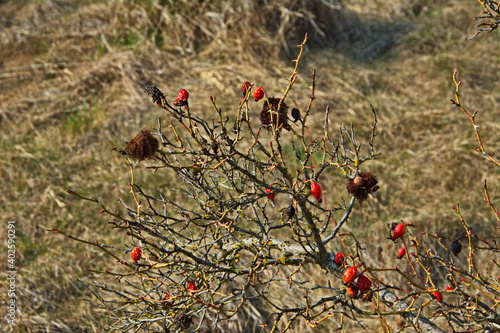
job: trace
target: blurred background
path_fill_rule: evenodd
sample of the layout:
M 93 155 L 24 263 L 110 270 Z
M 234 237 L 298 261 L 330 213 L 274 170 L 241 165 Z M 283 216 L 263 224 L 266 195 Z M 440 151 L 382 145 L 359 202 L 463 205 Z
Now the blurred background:
M 475 151 L 477 143 L 467 118 L 450 103 L 454 90 L 452 75 L 457 68 L 462 85 L 462 103 L 470 110 L 479 109 L 477 119 L 487 149 L 500 156 L 499 33 L 484 33 L 471 40 L 483 8 L 475 0 L 349 0 L 239 0 L 235 1 L 171 0 L 130 1 L 22 0 L 0 2 L 0 176 L 2 187 L 0 193 L 1 235 L 6 243 L 6 221 L 16 220 L 16 250 L 18 311 L 15 332 L 100 332 L 105 313 L 84 300 L 94 297 L 77 279 L 91 285 L 96 280 L 105 283 L 117 283 L 111 277 L 92 274 L 88 269 L 106 269 L 112 262 L 98 251 L 46 231 L 54 227 L 85 239 L 121 245 L 121 236 L 109 228 L 105 217 L 98 213 L 98 207 L 66 195 L 68 189 L 103 200 L 109 208 L 128 196 L 129 170 L 125 160 L 111 148 L 121 147 L 141 130 L 157 126 L 157 119 L 170 120 L 164 110 L 154 106 L 143 90 L 146 85 L 156 84 L 172 102 L 181 87 L 189 90 L 192 113 L 210 117 L 213 112 L 208 95 L 215 96 L 220 107 L 229 114 L 234 113 L 241 97 L 240 85 L 246 80 L 265 87 L 270 96 L 283 94 L 301 41 L 309 34 L 305 55 L 299 69 L 299 78 L 287 103 L 303 110 L 309 101 L 312 70 L 316 70 L 316 98 L 309 125 L 312 138 L 321 136 L 325 107 L 330 106 L 331 127 L 354 123 L 361 138 L 369 139 L 372 115 L 370 104 L 378 111 L 378 133 L 374 144 L 381 157 L 363 166 L 378 176 L 380 188 L 361 208 L 358 204 L 345 230 L 353 232 L 373 252 L 396 251 L 397 244 L 379 245 L 387 234 L 386 222 L 409 220 L 431 233 L 437 232 L 449 244 L 464 232 L 450 205 L 459 203 L 472 228 L 485 236 L 497 235 L 497 223 L 482 200 L 484 181 L 487 177 L 492 201 L 500 206 L 500 178 L 497 167 Z M 333 206 L 346 199 L 345 178 L 339 174 L 323 181 L 327 203 Z M 168 192 L 172 179 L 143 170 L 137 180 L 146 189 Z M 0 316 L 5 316 L 7 295 L 1 294 Z M 5 262 L 6 250 L 1 246 L 0 258 Z M 11 329 L 2 322 L 2 330 Z

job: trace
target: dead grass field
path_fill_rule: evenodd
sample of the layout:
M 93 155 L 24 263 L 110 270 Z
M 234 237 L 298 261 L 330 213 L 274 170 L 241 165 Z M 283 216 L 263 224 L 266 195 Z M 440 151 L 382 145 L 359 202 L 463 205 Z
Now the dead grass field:
M 497 223 L 483 202 L 483 181 L 487 177 L 493 202 L 500 203 L 500 175 L 497 167 L 474 150 L 478 147 L 468 120 L 449 102 L 453 95 L 452 72 L 457 68 L 462 82 L 463 105 L 480 111 L 477 120 L 486 146 L 493 155 L 500 156 L 500 81 L 499 36 L 496 32 L 468 40 L 476 30 L 474 19 L 482 10 L 474 0 L 413 0 L 345 1 L 342 9 L 328 1 L 311 1 L 306 9 L 301 1 L 242 1 L 238 7 L 232 1 L 69 1 L 22 1 L 0 2 L 0 125 L 1 235 L 5 235 L 5 221 L 16 220 L 18 320 L 14 332 L 101 332 L 102 312 L 83 300 L 93 296 L 76 279 L 114 283 L 113 279 L 88 272 L 87 268 L 104 268 L 110 261 L 98 252 L 44 231 L 48 228 L 58 228 L 87 239 L 120 244 L 120 238 L 110 230 L 97 208 L 66 195 L 66 190 L 73 189 L 86 196 L 96 196 L 111 205 L 118 198 L 127 198 L 129 171 L 122 157 L 110 149 L 121 146 L 141 129 L 155 127 L 159 117 L 167 117 L 143 92 L 144 85 L 156 84 L 171 98 L 182 87 L 189 90 L 193 112 L 209 115 L 211 94 L 228 114 L 238 104 L 241 83 L 247 80 L 261 84 L 278 96 L 283 91 L 291 71 L 296 48 L 306 32 L 312 36 L 290 101 L 303 109 L 308 102 L 311 70 L 317 69 L 317 99 L 314 109 L 317 124 L 310 127 L 311 136 L 320 135 L 325 106 L 330 105 L 332 126 L 354 123 L 360 134 L 370 135 L 371 103 L 378 111 L 378 134 L 375 144 L 381 157 L 365 165 L 378 176 L 381 189 L 355 212 L 345 229 L 356 233 L 370 251 L 396 251 L 397 244 L 378 249 L 386 235 L 386 222 L 409 220 L 451 242 L 462 230 L 450 206 L 459 202 L 472 227 L 487 237 L 498 235 Z M 345 195 L 345 178 L 333 173 L 324 185 L 328 204 L 334 205 Z M 169 196 L 170 179 L 143 171 L 138 181 L 151 189 L 157 188 Z M 482 264 L 491 266 L 492 275 L 499 273 L 486 257 Z M 311 278 L 322 279 L 322 272 L 311 272 Z M 5 302 L 1 301 L 0 316 L 4 318 Z M 2 262 L 7 253 L 1 248 Z M 1 323 L 0 330 L 10 329 Z

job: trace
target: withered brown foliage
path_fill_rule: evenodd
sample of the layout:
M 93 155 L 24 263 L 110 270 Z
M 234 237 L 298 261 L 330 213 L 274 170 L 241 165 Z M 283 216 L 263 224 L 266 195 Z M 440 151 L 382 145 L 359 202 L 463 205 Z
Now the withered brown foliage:
M 288 107 L 285 102 L 282 102 L 280 107 L 278 111 L 278 107 L 281 99 L 277 98 L 270 98 L 264 102 L 262 110 L 260 114 L 262 125 L 267 126 L 276 126 L 277 128 L 282 127 L 288 130 L 292 129 L 288 123 L 288 118 L 287 113 Z
M 150 85 L 152 86 L 146 86 L 144 92 L 148 94 L 148 95 L 152 97 L 153 103 L 157 104 L 158 106 L 162 106 L 162 104 L 166 101 L 165 96 L 159 88 L 154 85 Z
M 149 130 L 141 130 L 133 139 L 126 143 L 126 147 L 125 150 L 128 156 L 140 161 L 153 157 L 158 149 L 159 143 L 157 139 L 153 136 Z
M 357 199 L 361 204 L 367 199 L 369 194 L 373 193 L 379 189 L 377 177 L 373 174 L 368 172 L 361 172 L 355 177 L 349 180 L 347 186 L 347 191 Z

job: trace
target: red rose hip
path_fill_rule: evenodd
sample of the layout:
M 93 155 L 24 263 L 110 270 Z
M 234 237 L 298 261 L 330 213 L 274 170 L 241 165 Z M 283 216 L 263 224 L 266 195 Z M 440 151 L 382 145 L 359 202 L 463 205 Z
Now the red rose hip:
M 273 191 L 270 189 L 266 189 L 266 192 L 268 195 L 269 200 L 274 201 L 276 194 L 271 192 Z
M 345 269 L 344 273 L 343 274 L 343 279 L 345 284 L 348 284 L 355 280 L 356 278 L 359 274 L 358 269 L 359 265 L 357 266 L 351 266 Z
M 357 297 L 358 293 L 358 289 L 354 286 L 352 285 L 350 285 L 346 287 L 346 292 L 350 297 L 355 298 Z
M 404 257 L 406 253 L 406 249 L 405 247 L 401 247 L 398 251 L 397 256 L 398 259 L 400 259 Z
M 189 281 L 188 284 L 187 289 L 191 291 L 191 292 L 195 292 L 197 291 L 197 287 L 195 282 L 193 281 Z
M 173 104 L 176 106 L 180 106 L 187 105 L 187 101 L 189 97 L 189 94 L 187 90 L 185 89 L 180 89 L 177 94 L 177 96 Z
M 165 306 L 170 307 L 174 304 L 173 303 L 171 300 L 171 295 L 167 290 L 165 293 L 163 304 Z
M 141 259 L 142 253 L 142 249 L 140 247 L 136 247 L 132 250 L 131 255 L 131 259 L 135 262 L 136 262 Z
M 317 200 L 320 204 L 322 201 L 322 191 L 321 187 L 318 183 L 314 182 L 312 182 L 311 185 L 311 193 Z
M 442 293 L 438 291 L 435 291 L 432 293 L 435 299 L 439 302 L 443 302 L 443 297 Z
M 256 88 L 253 95 L 254 96 L 254 100 L 257 101 L 261 100 L 264 96 L 265 95 L 265 91 L 264 91 L 263 87 L 260 86 Z
M 402 237 L 404 235 L 405 229 L 405 224 L 399 224 L 394 228 L 391 238 L 392 236 L 392 240 L 395 240 Z
M 178 91 L 177 98 L 177 99 L 183 101 L 187 101 L 189 97 L 189 94 L 187 90 L 185 89 L 181 89 Z
M 338 265 L 340 265 L 344 263 L 345 259 L 345 254 L 343 252 L 339 252 L 335 254 L 333 261 Z

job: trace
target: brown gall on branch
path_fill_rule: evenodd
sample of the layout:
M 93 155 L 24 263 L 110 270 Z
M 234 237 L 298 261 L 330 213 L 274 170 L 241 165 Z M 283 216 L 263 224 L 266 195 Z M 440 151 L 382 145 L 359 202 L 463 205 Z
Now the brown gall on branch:
M 270 128 L 279 129 L 284 128 L 290 132 L 291 127 L 288 122 L 288 107 L 285 102 L 281 102 L 281 99 L 271 97 L 264 101 L 261 113 L 260 114 L 261 121 L 263 126 L 272 127 Z
M 367 199 L 369 194 L 371 194 L 375 192 L 379 189 L 377 177 L 373 174 L 368 172 L 360 172 L 358 175 L 348 181 L 346 188 L 347 188 L 348 193 L 355 197 L 361 204 Z
M 125 151 L 127 155 L 134 159 L 138 161 L 142 161 L 146 159 L 150 159 L 154 157 L 159 147 L 159 143 L 157 139 L 153 136 L 149 130 L 141 130 L 133 139 L 126 143 Z

